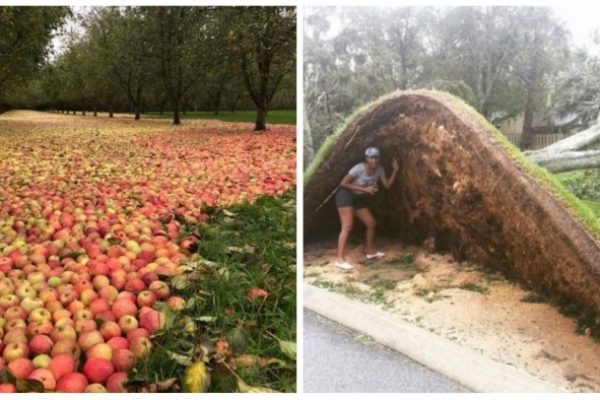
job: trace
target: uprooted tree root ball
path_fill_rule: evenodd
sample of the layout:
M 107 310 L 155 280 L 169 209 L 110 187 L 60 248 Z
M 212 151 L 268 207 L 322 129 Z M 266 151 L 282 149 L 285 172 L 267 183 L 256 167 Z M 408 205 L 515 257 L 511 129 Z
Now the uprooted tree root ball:
M 331 197 L 326 201 L 350 167 L 363 158 L 364 149 L 370 145 L 381 148 L 385 169 L 391 172 L 391 160 L 395 156 L 400 163 L 399 177 L 390 190 L 376 195 L 373 208 L 378 221 L 378 230 L 398 237 L 408 243 L 420 244 L 429 238 L 434 238 L 436 250 L 449 252 L 458 260 L 466 259 L 497 269 L 531 287 L 578 303 L 600 315 L 600 248 L 596 229 L 581 217 L 586 211 L 585 207 L 572 198 L 563 201 L 564 193 L 550 181 L 544 171 L 526 163 L 520 154 L 502 141 L 497 132 L 470 108 L 448 94 L 428 91 L 398 92 L 379 100 L 355 114 L 349 121 L 321 150 L 307 171 L 305 178 L 304 213 L 305 235 L 308 240 L 318 232 L 338 230 L 337 213 Z

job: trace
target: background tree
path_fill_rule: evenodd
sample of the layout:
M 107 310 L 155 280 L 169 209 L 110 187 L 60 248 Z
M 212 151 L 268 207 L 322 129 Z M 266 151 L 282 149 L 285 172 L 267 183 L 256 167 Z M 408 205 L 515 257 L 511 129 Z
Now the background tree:
M 69 7 L 0 7 L 0 104 L 2 100 L 2 94 L 10 88 L 17 86 L 38 72 L 40 66 L 48 55 L 50 50 L 49 43 L 56 29 L 60 27 L 70 12 Z
M 231 21 L 229 39 L 234 52 L 238 58 L 244 84 L 257 109 L 257 114 L 255 130 L 266 130 L 266 117 L 271 103 L 285 76 L 295 72 L 296 32 L 296 15 L 294 7 L 239 7 L 232 10 L 231 14 L 226 17 Z

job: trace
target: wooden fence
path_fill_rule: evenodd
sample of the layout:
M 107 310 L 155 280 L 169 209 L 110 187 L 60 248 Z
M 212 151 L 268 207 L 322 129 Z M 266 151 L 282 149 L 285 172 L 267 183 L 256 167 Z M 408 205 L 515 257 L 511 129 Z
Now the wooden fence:
M 565 138 L 569 136 L 569 134 L 563 133 L 547 133 L 543 134 L 533 134 L 533 141 L 532 150 L 536 150 L 547 146 Z M 516 134 L 510 133 L 505 135 L 513 144 L 519 147 L 521 138 L 521 134 L 519 133 Z

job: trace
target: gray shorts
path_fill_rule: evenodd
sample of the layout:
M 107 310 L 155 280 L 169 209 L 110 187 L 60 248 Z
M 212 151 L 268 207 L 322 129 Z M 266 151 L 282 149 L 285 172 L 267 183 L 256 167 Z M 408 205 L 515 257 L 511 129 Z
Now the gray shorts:
M 361 195 L 362 194 L 357 194 L 345 188 L 341 187 L 337 190 L 335 197 L 336 208 L 345 207 L 352 207 L 355 209 L 369 208 L 372 196 L 367 194 Z

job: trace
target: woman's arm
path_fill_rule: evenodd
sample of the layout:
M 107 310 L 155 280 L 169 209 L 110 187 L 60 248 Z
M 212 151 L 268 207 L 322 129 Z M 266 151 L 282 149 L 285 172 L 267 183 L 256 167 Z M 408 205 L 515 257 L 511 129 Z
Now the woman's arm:
M 380 178 L 381 181 L 383 185 L 386 189 L 389 189 L 395 180 L 399 169 L 399 165 L 396 159 L 394 157 L 392 164 L 393 168 L 393 172 L 389 178 L 387 178 L 384 173 Z
M 354 178 L 349 174 L 347 174 L 342 180 L 339 186 L 347 189 L 364 192 L 364 193 L 373 194 L 377 191 L 376 190 L 373 186 L 364 187 L 357 185 L 352 184 L 352 182 Z

